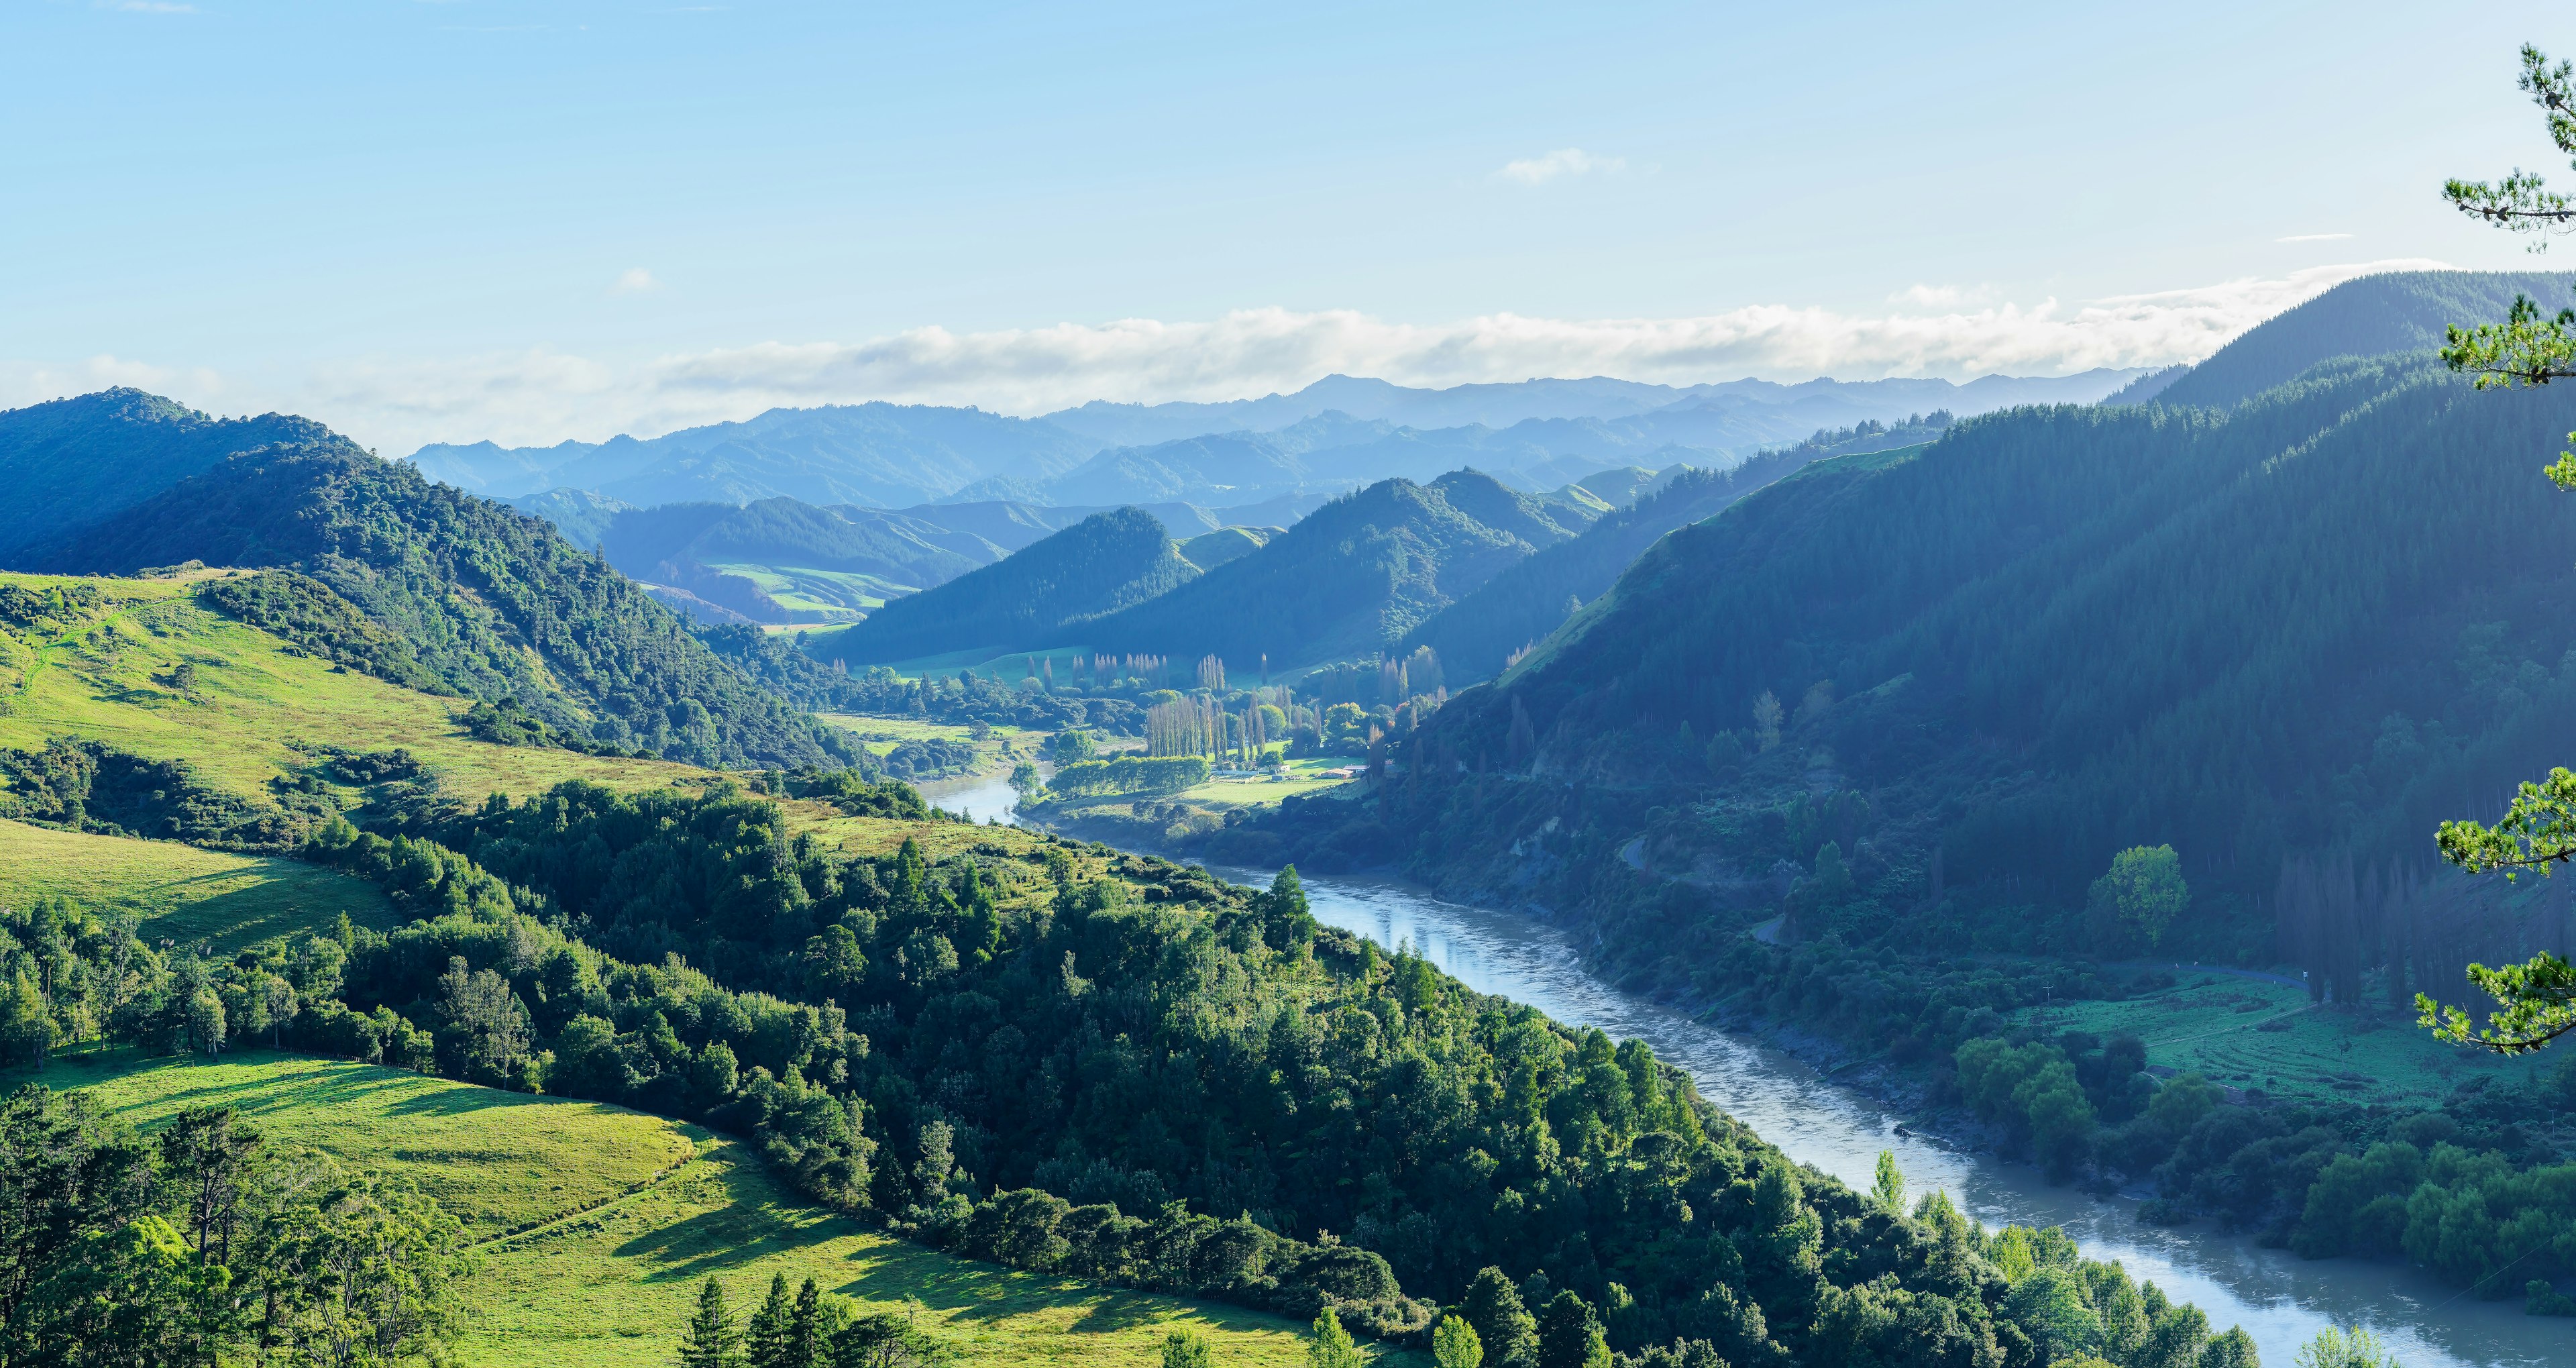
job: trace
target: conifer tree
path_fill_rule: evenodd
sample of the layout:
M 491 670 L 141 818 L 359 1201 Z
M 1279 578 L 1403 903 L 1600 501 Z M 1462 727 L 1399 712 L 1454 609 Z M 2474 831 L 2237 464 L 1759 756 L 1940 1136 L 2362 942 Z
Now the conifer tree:
M 766 1299 L 750 1318 L 745 1333 L 748 1368 L 786 1368 L 793 1331 L 793 1310 L 788 1286 L 784 1274 L 774 1274 Z
M 702 1287 L 696 1312 L 691 1319 L 679 1352 L 681 1368 L 742 1368 L 742 1338 L 721 1286 L 715 1277 L 709 1276 Z
M 779 1368 L 823 1368 L 825 1344 L 819 1289 L 815 1280 L 809 1276 L 802 1281 L 789 1316 L 785 1352 Z

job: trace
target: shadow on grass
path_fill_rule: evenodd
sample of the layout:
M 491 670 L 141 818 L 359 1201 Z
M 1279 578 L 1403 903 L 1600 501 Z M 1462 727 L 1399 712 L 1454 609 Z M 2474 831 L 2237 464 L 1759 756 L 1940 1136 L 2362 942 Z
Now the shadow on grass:
M 858 1224 L 792 1201 L 774 1179 L 757 1170 L 757 1160 L 740 1154 L 719 1153 L 708 1156 L 710 1183 L 722 1191 L 720 1202 L 697 1214 L 633 1236 L 614 1248 L 615 1257 L 665 1265 L 645 1275 L 647 1283 L 685 1282 L 736 1269 L 761 1258 L 861 1233 Z

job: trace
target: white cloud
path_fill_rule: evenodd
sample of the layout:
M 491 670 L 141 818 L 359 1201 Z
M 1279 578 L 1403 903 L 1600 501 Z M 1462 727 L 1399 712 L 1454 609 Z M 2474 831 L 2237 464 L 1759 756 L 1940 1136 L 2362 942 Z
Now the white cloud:
M 1549 152 L 1537 157 L 1517 159 L 1507 163 L 1495 173 L 1496 177 L 1535 186 L 1563 176 L 1579 176 L 1597 172 L 1606 175 L 1618 174 L 1626 169 L 1626 159 L 1617 157 L 1603 158 L 1577 148 L 1568 148 Z
M 932 326 L 855 342 L 773 342 L 619 363 L 543 350 L 425 359 L 385 358 L 332 364 L 280 385 L 226 381 L 242 408 L 302 411 L 392 455 L 431 441 L 549 444 L 749 417 L 767 408 L 867 401 L 963 405 L 1028 415 L 1095 399 L 1147 402 L 1228 399 L 1296 389 L 1335 371 L 1420 386 L 1598 375 L 1680 384 L 1739 378 L 2033 375 L 2200 360 L 2252 325 L 2350 278 L 2383 270 L 2440 269 L 2444 263 L 2409 259 L 2315 267 L 2288 275 L 2087 301 L 1937 305 L 1876 314 L 1769 303 L 1685 318 L 1550 319 L 1503 313 L 1427 325 L 1390 321 L 1353 310 L 1245 309 L 1204 321 L 1123 320 L 965 333 Z M 212 372 L 169 372 L 106 356 L 66 367 L 0 366 L 0 395 L 16 403 L 134 382 L 207 407 L 223 391 Z
M 2354 237 L 2354 234 L 2337 232 L 2294 235 L 2279 237 L 2274 240 L 2279 243 L 2298 243 L 2348 240 Z
M 659 287 L 659 283 L 646 267 L 637 266 L 629 269 L 620 274 L 607 292 L 613 295 L 639 293 L 650 291 Z
M 1969 287 L 1917 283 L 1907 289 L 1888 296 L 1888 302 L 1920 308 L 1955 308 L 1964 304 L 1982 302 L 1994 297 L 1998 293 L 1994 286 L 1985 284 Z

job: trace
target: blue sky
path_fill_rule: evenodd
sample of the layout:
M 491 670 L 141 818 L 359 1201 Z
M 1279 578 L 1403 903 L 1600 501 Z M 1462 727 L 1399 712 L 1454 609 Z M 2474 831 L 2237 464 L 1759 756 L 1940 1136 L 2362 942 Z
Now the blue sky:
M 2519 41 L 2576 49 L 2576 20 L 2537 5 L 1801 6 L 1062 6 L 206 0 L 19 0 L 0 14 L 0 403 L 134 381 L 223 412 L 296 407 L 393 452 L 427 440 L 600 438 L 796 403 L 883 397 L 1033 411 L 1083 398 L 1228 398 L 1352 369 L 1420 383 L 1603 372 L 1656 380 L 2049 371 L 2191 358 L 2239 327 L 2372 262 L 2543 265 L 2439 204 L 2441 177 L 2561 167 L 2510 80 Z

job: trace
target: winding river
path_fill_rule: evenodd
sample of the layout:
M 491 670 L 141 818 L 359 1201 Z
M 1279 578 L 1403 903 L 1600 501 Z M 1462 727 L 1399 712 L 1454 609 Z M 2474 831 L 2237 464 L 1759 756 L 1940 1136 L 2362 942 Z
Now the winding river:
M 1682 1012 L 1621 992 L 1592 977 L 1560 934 L 1524 916 L 1449 902 L 1397 881 L 1309 876 L 1304 881 L 1316 917 L 1391 948 L 1405 942 L 1475 989 L 1527 1002 L 1563 1022 L 1596 1026 L 1618 1038 L 1643 1038 L 1661 1057 L 1691 1072 L 1706 1097 L 1795 1158 L 1866 1189 L 1881 1149 L 1894 1150 L 1914 1193 L 1941 1187 L 1986 1224 L 2061 1225 L 2093 1259 L 2115 1259 L 2177 1299 L 2198 1303 L 2218 1329 L 2241 1324 L 2256 1340 L 2268 1368 L 2290 1368 L 2300 1345 L 2329 1323 L 2366 1326 L 2378 1334 L 2407 1368 L 2576 1363 L 2576 1326 L 2563 1319 L 2524 1317 L 2519 1293 L 2505 1301 L 2483 1302 L 2400 1264 L 2343 1259 L 2311 1262 L 2214 1231 L 2206 1222 L 2169 1230 L 2138 1222 L 2131 1201 L 2093 1199 L 2070 1187 L 2047 1186 L 2034 1169 L 1894 1132 L 1902 1119 L 1823 1079 L 1792 1057 L 1691 1019 Z M 926 796 L 945 809 L 1012 821 L 1016 797 L 1002 779 L 988 778 L 922 786 Z M 1240 883 L 1267 883 L 1270 871 L 1220 868 L 1215 871 Z

